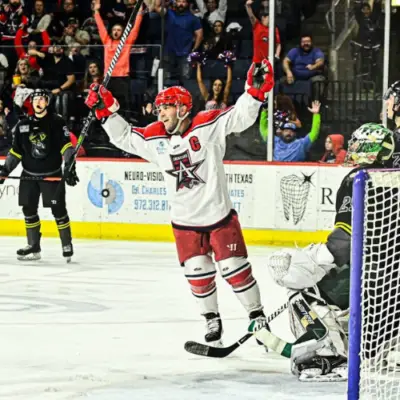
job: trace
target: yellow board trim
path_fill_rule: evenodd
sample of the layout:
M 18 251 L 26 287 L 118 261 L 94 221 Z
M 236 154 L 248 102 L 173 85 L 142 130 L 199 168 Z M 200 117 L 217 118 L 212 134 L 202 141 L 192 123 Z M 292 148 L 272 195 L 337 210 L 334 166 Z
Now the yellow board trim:
M 71 222 L 72 233 L 74 238 L 117 240 L 151 241 L 164 242 L 173 242 L 174 240 L 171 225 L 145 224 L 105 223 L 89 222 Z M 292 246 L 296 244 L 299 246 L 304 246 L 312 243 L 325 242 L 330 231 L 301 232 L 293 231 L 250 229 L 244 229 L 243 232 L 247 245 L 267 245 Z M 0 236 L 26 236 L 25 224 L 23 220 L 0 220 Z M 41 220 L 41 231 L 44 237 L 58 237 L 59 233 L 56 224 L 52 221 L 45 221 Z

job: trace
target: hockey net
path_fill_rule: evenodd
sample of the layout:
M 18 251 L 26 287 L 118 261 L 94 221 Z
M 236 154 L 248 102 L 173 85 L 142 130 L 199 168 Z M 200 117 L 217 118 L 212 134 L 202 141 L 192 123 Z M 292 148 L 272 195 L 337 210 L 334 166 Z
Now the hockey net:
M 353 192 L 353 208 L 350 312 L 349 386 L 348 399 L 363 399 L 389 400 L 400 399 L 400 201 L 399 197 L 400 185 L 400 170 L 366 170 L 358 173 L 354 181 Z

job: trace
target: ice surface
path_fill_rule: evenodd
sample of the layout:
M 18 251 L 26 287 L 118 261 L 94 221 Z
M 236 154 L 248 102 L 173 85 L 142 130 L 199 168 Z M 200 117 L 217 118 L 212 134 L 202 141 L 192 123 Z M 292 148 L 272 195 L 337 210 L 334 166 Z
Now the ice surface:
M 62 260 L 59 240 L 45 239 L 42 243 L 42 261 L 19 263 L 15 258 L 15 250 L 25 245 L 24 238 L 0 238 L 0 398 L 10 400 L 84 399 L 105 400 L 208 400 L 257 399 L 267 400 L 300 399 L 336 400 L 345 398 L 345 384 L 301 384 L 289 373 L 289 361 L 273 353 L 265 353 L 252 339 L 226 359 L 208 359 L 189 354 L 182 348 L 186 340 L 202 340 L 204 332 L 204 321 L 198 314 L 197 306 L 177 261 L 173 244 L 93 241 L 76 241 L 74 263 L 67 264 Z M 228 286 L 218 278 L 220 308 L 224 322 L 226 346 L 243 335 L 247 327 L 247 316 Z M 249 251 L 255 275 L 260 284 L 267 314 L 270 313 L 286 301 L 283 290 L 272 283 L 265 265 L 265 260 L 271 248 L 253 246 Z M 286 312 L 270 325 L 276 333 L 290 340 Z

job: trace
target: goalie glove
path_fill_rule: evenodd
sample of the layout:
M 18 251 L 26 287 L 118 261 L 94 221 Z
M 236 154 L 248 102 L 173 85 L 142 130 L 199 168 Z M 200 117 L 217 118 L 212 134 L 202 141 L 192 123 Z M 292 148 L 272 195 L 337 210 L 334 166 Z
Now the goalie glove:
M 318 244 L 313 244 L 303 249 L 290 249 L 286 251 L 274 252 L 268 261 L 268 266 L 274 279 L 279 285 L 289 289 L 302 290 L 316 285 L 331 269 L 335 267 L 333 256 L 328 249 L 325 244 L 320 243 Z
M 266 94 L 272 90 L 274 86 L 274 74 L 272 66 L 268 59 L 264 59 L 260 64 L 253 63 L 250 68 L 247 74 L 247 79 L 245 88 L 248 93 L 259 101 L 264 102 L 266 99 Z
M 88 95 L 85 103 L 90 109 L 94 109 L 95 111 L 96 118 L 100 120 L 108 117 L 118 111 L 120 106 L 117 100 L 113 96 L 111 92 L 106 89 L 103 85 L 92 83 L 90 86 Z

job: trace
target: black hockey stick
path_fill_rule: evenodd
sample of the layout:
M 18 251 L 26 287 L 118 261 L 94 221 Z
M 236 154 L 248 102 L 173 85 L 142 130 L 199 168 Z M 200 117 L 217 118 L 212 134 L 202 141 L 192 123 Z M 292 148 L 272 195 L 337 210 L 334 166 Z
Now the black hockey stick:
M 185 350 L 193 354 L 209 357 L 218 358 L 223 358 L 229 355 L 238 348 L 250 338 L 255 334 L 253 333 L 247 333 L 236 342 L 230 346 L 226 347 L 214 347 L 210 346 L 200 343 L 192 341 L 186 342 L 184 346 Z M 283 312 L 288 307 L 288 303 L 285 303 L 273 313 L 267 317 L 267 322 L 269 323 Z M 271 349 L 275 350 L 272 346 Z
M 26 181 L 24 180 L 31 181 L 60 181 L 63 179 L 60 177 L 49 177 L 29 176 L 19 176 L 21 177 L 15 176 L 8 176 L 6 177 L 0 177 L 0 180 L 12 179 L 15 180 L 21 180 Z
M 119 59 L 121 53 L 126 42 L 127 38 L 131 32 L 137 15 L 144 1 L 145 0 L 138 0 L 134 8 L 133 9 L 125 28 L 118 45 L 102 83 L 103 87 L 107 87 L 111 77 L 113 71 Z M 83 142 L 89 131 L 91 125 L 96 118 L 95 116 L 95 112 L 92 108 L 89 113 L 85 121 L 76 146 L 75 151 L 72 162 L 70 163 L 69 168 L 64 170 L 64 173 L 59 185 L 58 186 L 54 198 L 57 199 L 60 193 L 63 184 L 70 173 L 74 164 L 75 164 L 77 155 L 79 150 L 82 146 Z

